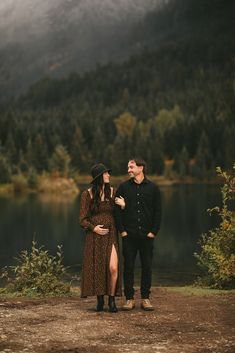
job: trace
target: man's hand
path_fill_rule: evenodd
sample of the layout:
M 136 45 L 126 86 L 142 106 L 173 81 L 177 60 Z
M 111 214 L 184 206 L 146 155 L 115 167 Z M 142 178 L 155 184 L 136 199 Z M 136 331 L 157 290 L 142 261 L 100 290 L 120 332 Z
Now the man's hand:
M 151 232 L 150 231 L 147 235 L 148 238 L 154 238 L 156 236 Z
M 103 229 L 104 225 L 98 225 L 93 229 L 93 233 L 94 232 L 99 235 L 105 235 L 109 233 L 109 229 L 105 228 L 104 227 Z
M 127 232 L 126 231 L 122 231 L 124 232 L 121 232 L 121 237 L 126 237 L 127 236 Z

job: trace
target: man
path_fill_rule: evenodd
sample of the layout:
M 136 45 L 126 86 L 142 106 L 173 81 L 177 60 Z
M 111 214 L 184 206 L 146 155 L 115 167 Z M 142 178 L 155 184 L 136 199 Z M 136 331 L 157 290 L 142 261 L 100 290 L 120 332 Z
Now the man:
M 125 198 L 125 208 L 115 207 L 115 216 L 118 230 L 122 238 L 124 265 L 123 273 L 124 279 L 124 293 L 126 298 L 126 302 L 122 309 L 127 310 L 131 310 L 135 307 L 134 294 L 134 268 L 137 252 L 139 252 L 141 264 L 141 308 L 145 310 L 154 310 L 149 298 L 151 286 L 153 250 L 155 237 L 158 233 L 160 228 L 161 212 L 161 201 L 160 192 L 158 186 L 145 177 L 146 162 L 139 158 L 134 158 L 129 160 L 128 165 L 128 172 L 130 179 L 122 183 L 117 189 L 116 196 Z

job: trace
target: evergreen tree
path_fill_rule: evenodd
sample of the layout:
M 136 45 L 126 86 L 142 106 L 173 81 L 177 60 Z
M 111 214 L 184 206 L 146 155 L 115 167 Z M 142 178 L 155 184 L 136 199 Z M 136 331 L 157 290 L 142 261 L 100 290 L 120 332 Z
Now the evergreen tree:
M 19 155 L 19 168 L 20 172 L 24 173 L 28 171 L 29 167 L 24 154 L 22 151 L 23 150 L 20 150 Z
M 231 125 L 233 126 L 227 127 L 225 128 L 223 140 L 224 153 L 224 157 L 225 165 L 228 166 L 233 164 L 235 160 L 235 124 Z
M 125 174 L 127 166 L 127 160 L 131 155 L 130 145 L 129 143 L 130 141 L 125 137 L 127 136 L 123 135 L 117 134 L 117 135 L 113 144 L 112 152 L 111 167 L 114 173 L 121 174 Z
M 10 182 L 11 178 L 11 170 L 9 162 L 0 152 L 0 183 L 6 183 Z
M 101 161 L 105 162 L 104 156 L 104 152 L 106 147 L 106 143 L 104 134 L 103 134 L 101 129 L 99 126 L 95 129 L 94 136 L 92 146 L 92 154 L 94 161 L 98 161 L 97 162 Z
M 189 175 L 189 155 L 186 147 L 184 146 L 180 153 L 178 154 L 177 155 L 175 159 L 176 161 L 175 168 L 179 174 L 180 176 L 184 176 Z
M 213 164 L 213 159 L 211 155 L 209 141 L 206 133 L 203 131 L 201 135 L 201 137 L 199 141 L 196 156 L 196 176 L 200 177 L 201 178 L 206 177 L 210 174 L 207 174 L 211 171 Z
M 67 151 L 65 147 L 61 145 L 57 145 L 59 146 L 56 146 L 55 150 L 49 162 L 50 170 L 53 171 L 58 171 L 62 174 L 60 175 L 66 176 L 68 175 L 71 159 L 71 158 Z
M 162 134 L 160 133 L 158 128 L 153 119 L 150 129 L 148 139 L 146 142 L 147 149 L 147 153 L 148 171 L 153 174 L 162 174 L 164 169 L 164 158 L 163 143 Z
M 123 90 L 122 97 L 122 101 L 125 108 L 126 109 L 128 108 L 130 99 L 130 94 L 128 88 L 126 88 Z
M 73 136 L 73 137 L 70 149 L 71 161 L 72 166 L 78 171 L 84 171 L 88 169 L 90 164 L 91 164 L 91 157 L 87 147 L 86 146 L 81 128 L 77 127 Z M 97 148 L 98 152 L 99 150 L 99 145 Z
M 32 141 L 30 137 L 27 142 L 26 151 L 26 152 L 25 156 L 26 160 L 30 166 L 31 166 L 35 165 L 33 149 Z
M 48 161 L 58 144 L 66 148 L 72 159 L 71 164 L 74 169 L 84 172 L 88 172 L 92 163 L 98 160 L 110 161 L 109 153 L 117 159 L 111 162 L 123 173 L 123 155 L 140 154 L 146 159 L 152 173 L 162 173 L 164 169 L 164 159 L 172 161 L 177 156 L 182 159 L 182 148 L 186 148 L 196 175 L 200 176 L 209 175 L 214 166 L 218 164 L 228 169 L 234 160 L 234 86 L 233 77 L 235 48 L 234 41 L 234 1 L 210 0 L 191 1 L 175 0 L 169 2 L 164 11 L 154 13 L 143 22 L 155 39 L 158 36 L 164 39 L 156 49 L 147 50 L 119 64 L 99 65 L 94 71 L 81 75 L 74 74 L 62 79 L 45 78 L 35 84 L 23 95 L 1 106 L 0 113 L 0 127 L 1 153 L 9 161 L 12 173 L 17 172 L 21 157 L 20 150 L 29 167 L 34 167 L 38 173 L 48 169 Z M 202 130 L 206 135 L 203 143 Z M 187 27 L 187 36 L 184 35 Z M 152 123 L 154 119 L 156 127 Z
M 17 165 L 18 161 L 18 154 L 17 150 L 13 136 L 13 135 L 11 131 L 9 131 L 6 142 L 5 146 L 6 154 L 7 158 L 12 165 Z
M 27 182 L 29 187 L 33 189 L 36 189 L 38 185 L 38 177 L 36 172 L 35 169 L 31 168 L 29 171 Z
M 34 155 L 33 159 L 34 163 L 34 166 L 38 172 L 42 172 L 44 170 L 48 170 L 48 156 L 47 147 L 43 138 L 40 134 L 38 134 L 35 139 L 33 143 L 33 151 Z
M 177 132 L 181 130 L 178 127 L 182 125 L 184 121 L 184 117 L 182 111 L 179 106 L 175 105 L 173 109 L 169 110 L 161 109 L 155 119 L 158 130 L 162 137 L 164 146 L 164 152 L 167 158 L 172 158 L 178 148 L 181 147 L 182 139 L 179 140 Z

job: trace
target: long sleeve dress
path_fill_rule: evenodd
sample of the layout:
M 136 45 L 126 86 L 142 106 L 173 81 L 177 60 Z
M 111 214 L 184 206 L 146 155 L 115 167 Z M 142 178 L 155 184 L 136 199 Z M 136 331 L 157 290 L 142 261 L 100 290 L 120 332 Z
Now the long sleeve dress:
M 101 201 L 99 205 L 98 210 L 91 215 L 90 210 L 91 200 L 91 196 L 88 190 L 84 190 L 81 196 L 80 211 L 80 224 L 86 232 L 83 256 L 82 274 L 81 283 L 81 297 L 97 295 L 111 295 L 111 278 L 109 268 L 112 247 L 114 244 L 117 254 L 119 254 L 119 249 L 118 236 L 115 224 L 113 213 L 115 193 L 114 189 L 111 200 Z M 94 227 L 99 224 L 103 224 L 105 228 L 109 228 L 109 233 L 106 235 L 99 235 L 93 232 Z M 120 270 L 119 268 L 115 295 L 121 295 L 121 281 Z

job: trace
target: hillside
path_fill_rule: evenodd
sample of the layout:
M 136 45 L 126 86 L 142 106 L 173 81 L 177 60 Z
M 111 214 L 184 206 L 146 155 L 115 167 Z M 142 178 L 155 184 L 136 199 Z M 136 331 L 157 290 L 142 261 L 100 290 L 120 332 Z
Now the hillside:
M 53 77 L 63 77 L 74 71 L 80 73 L 95 68 L 97 64 L 106 63 L 110 61 L 120 61 L 132 54 L 139 52 L 148 41 L 148 36 L 143 36 L 140 41 L 134 34 L 147 13 L 160 8 L 164 2 L 163 0 L 70 0 L 40 0 L 35 7 L 35 0 L 1 0 L 0 11 L 0 101 L 13 94 L 18 94 L 23 91 L 32 83 L 46 75 Z
M 234 90 L 234 76 L 235 34 L 233 18 L 235 3 L 231 1 L 213 0 L 190 0 L 186 3 L 182 0 L 172 0 L 162 10 L 148 15 L 143 25 L 147 33 L 151 33 L 151 38 L 155 38 L 159 45 L 153 50 L 146 50 L 120 64 L 109 63 L 83 75 L 74 73 L 63 79 L 54 79 L 47 77 L 34 84 L 24 95 L 2 107 L 0 122 L 0 136 L 2 155 L 16 170 L 33 167 L 39 172 L 51 169 L 51 159 L 57 153 L 62 153 L 66 161 L 70 161 L 72 169 L 87 172 L 94 161 L 101 160 L 110 165 L 115 173 L 123 174 L 126 169 L 126 159 L 130 154 L 142 155 L 150 165 L 149 172 L 164 174 L 169 177 L 175 173 L 200 177 L 213 175 L 217 165 L 230 169 L 235 160 L 235 134 L 234 113 L 235 109 Z M 137 37 L 142 32 L 140 27 Z

